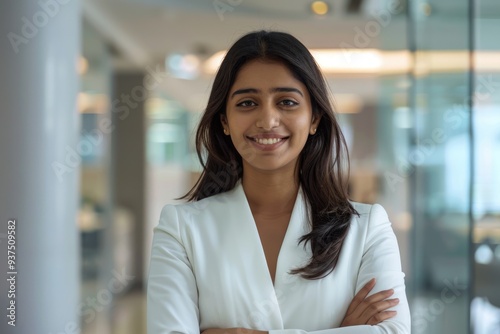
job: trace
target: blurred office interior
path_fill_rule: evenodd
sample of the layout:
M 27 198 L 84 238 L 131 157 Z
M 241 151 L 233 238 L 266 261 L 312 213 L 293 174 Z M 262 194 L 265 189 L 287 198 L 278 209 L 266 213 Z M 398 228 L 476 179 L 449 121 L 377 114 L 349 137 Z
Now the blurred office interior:
M 225 51 L 239 36 L 256 29 L 285 30 L 300 39 L 313 52 L 329 83 L 351 155 L 351 196 L 354 201 L 382 204 L 389 213 L 400 247 L 412 317 L 413 333 L 500 334 L 500 194 L 500 18 L 500 2 L 494 0 L 334 0 L 324 1 L 252 0 L 17 0 L 0 4 L 2 42 L 1 55 L 0 168 L 2 229 L 8 219 L 18 218 L 18 327 L 0 324 L 1 333 L 60 333 L 145 334 L 145 295 L 152 230 L 157 223 L 162 206 L 187 192 L 201 172 L 192 140 L 197 123 L 207 101 L 214 75 Z M 0 231 L 1 249 L 7 242 L 6 228 Z M 6 253 L 2 249 L 0 260 L 6 264 Z M 9 303 L 2 291 L 2 305 Z

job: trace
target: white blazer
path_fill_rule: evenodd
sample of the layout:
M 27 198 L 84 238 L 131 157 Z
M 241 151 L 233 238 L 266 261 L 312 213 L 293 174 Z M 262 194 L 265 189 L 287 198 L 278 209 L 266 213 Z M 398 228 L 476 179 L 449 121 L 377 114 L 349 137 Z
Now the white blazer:
M 404 274 L 401 270 L 400 257 L 397 241 L 383 206 L 352 203 L 361 216 L 354 215 L 335 270 L 323 279 L 309 280 L 287 273 L 292 269 L 306 264 L 311 255 L 310 247 L 298 243 L 298 239 L 310 230 L 303 194 L 299 191 L 278 259 L 274 286 L 270 276 L 257 229 L 240 180 L 234 189 L 199 201 L 178 205 L 166 205 L 162 210 L 159 223 L 154 230 L 147 293 L 147 334 L 159 334 L 182 333 L 197 334 L 208 328 L 233 328 L 238 327 L 268 331 L 272 334 L 341 334 L 410 333 L 410 315 L 405 291 Z M 389 298 L 399 298 L 400 303 L 392 309 L 398 311 L 396 316 L 375 326 L 366 325 L 338 328 L 354 295 L 374 276 L 377 283 L 370 294 L 392 288 L 396 292 Z

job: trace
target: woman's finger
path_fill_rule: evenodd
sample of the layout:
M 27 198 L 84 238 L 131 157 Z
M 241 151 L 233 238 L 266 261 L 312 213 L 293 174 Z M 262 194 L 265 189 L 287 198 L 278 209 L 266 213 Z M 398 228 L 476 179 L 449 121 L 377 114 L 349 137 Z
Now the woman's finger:
M 365 284 L 355 296 L 351 302 L 348 308 L 346 315 L 350 314 L 364 301 L 366 297 L 373 288 L 375 285 L 375 278 L 373 278 Z
M 364 299 L 361 303 L 358 304 L 351 314 L 359 316 L 363 315 L 367 308 L 372 307 L 376 303 L 385 300 L 391 296 L 394 292 L 393 289 L 388 289 L 390 290 L 386 290 L 378 292 L 369 297 Z M 363 318 L 367 319 L 370 317 L 365 317 Z
M 399 303 L 399 299 L 397 298 L 393 298 L 395 299 L 388 299 L 370 304 L 363 312 L 361 316 L 361 318 L 366 319 L 367 322 L 374 317 L 378 317 L 379 314 L 383 313 L 390 308 L 395 306 Z
M 398 313 L 395 311 L 386 311 L 378 313 L 369 319 L 367 323 L 369 325 L 376 325 L 382 322 L 395 316 Z
M 386 299 L 395 293 L 393 289 L 389 289 L 387 290 L 380 291 L 374 294 L 369 297 L 365 298 L 365 302 L 370 303 L 372 303 L 380 301 Z

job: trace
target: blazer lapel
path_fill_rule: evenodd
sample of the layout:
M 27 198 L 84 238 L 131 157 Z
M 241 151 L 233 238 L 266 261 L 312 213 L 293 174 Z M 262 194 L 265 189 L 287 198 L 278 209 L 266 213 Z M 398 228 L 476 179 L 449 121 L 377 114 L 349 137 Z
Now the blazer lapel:
M 238 282 L 232 282 L 233 286 L 237 284 L 239 293 L 245 294 L 244 298 L 248 304 L 244 305 L 242 312 L 248 319 L 250 328 L 257 328 L 264 329 L 268 328 L 283 329 L 283 323 L 279 305 L 269 273 L 265 256 L 256 226 L 240 180 L 228 196 L 232 199 L 225 205 L 226 210 L 219 213 L 226 229 L 223 244 L 227 247 L 225 251 L 233 253 L 225 255 L 230 259 L 231 263 L 237 267 L 232 269 L 237 271 Z
M 311 255 L 309 245 L 305 249 L 303 243 L 299 244 L 299 239 L 310 230 L 308 222 L 307 209 L 302 190 L 302 188 L 299 188 L 296 201 L 292 213 L 288 227 L 279 254 L 277 265 L 274 288 L 279 304 L 284 306 L 285 298 L 290 291 L 297 288 L 299 281 L 303 280 L 300 276 L 288 274 L 292 270 L 304 266 L 309 260 Z
M 307 212 L 301 187 L 299 189 L 290 220 L 278 257 L 274 286 L 271 279 L 259 234 L 240 179 L 234 190 L 236 208 L 230 212 L 237 212 L 240 217 L 240 230 L 241 238 L 235 239 L 241 249 L 245 249 L 246 254 L 255 254 L 251 273 L 247 273 L 254 279 L 250 284 L 257 285 L 261 291 L 259 297 L 254 314 L 263 319 L 271 321 L 272 328 L 283 328 L 283 323 L 280 304 L 284 301 L 287 291 L 296 288 L 299 277 L 288 273 L 293 269 L 300 267 L 307 263 L 310 257 L 310 252 L 304 251 L 303 244 L 299 245 L 298 240 L 309 230 Z

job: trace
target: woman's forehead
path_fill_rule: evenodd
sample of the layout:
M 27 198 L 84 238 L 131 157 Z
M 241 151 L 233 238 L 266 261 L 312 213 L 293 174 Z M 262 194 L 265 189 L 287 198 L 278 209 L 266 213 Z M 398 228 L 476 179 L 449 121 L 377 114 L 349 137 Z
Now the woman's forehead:
M 269 88 L 292 86 L 296 87 L 305 88 L 303 84 L 298 80 L 296 78 L 291 70 L 283 62 L 275 61 L 252 60 L 241 67 L 236 76 L 235 81 L 231 90 L 234 90 L 242 88 L 260 88 L 264 89 Z

